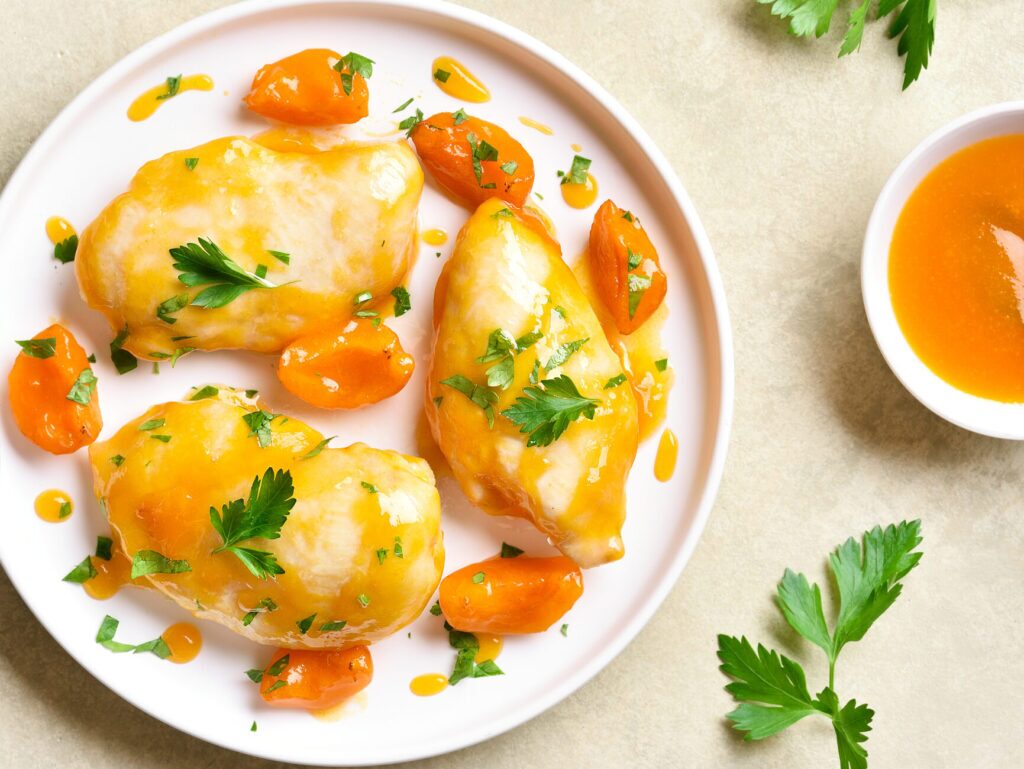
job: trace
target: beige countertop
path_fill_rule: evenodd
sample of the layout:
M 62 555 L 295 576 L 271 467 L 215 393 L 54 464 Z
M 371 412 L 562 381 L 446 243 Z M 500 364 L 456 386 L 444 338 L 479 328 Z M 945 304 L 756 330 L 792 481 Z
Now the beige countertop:
M 836 689 L 878 711 L 868 745 L 872 768 L 1019 767 L 1024 682 L 1024 509 L 1021 500 L 1024 447 L 963 432 L 929 413 L 904 390 L 883 362 L 865 321 L 857 275 L 862 235 L 876 195 L 893 167 L 924 135 L 965 111 L 994 102 L 1024 98 L 1024 0 L 942 0 L 934 62 L 918 84 L 901 94 L 901 67 L 881 28 L 869 28 L 860 54 L 837 61 L 838 36 L 817 43 L 794 39 L 753 0 L 652 0 L 642 5 L 624 0 L 539 3 L 534 0 L 472 0 L 466 3 L 531 33 L 581 65 L 625 105 L 669 157 L 703 218 L 721 268 L 732 316 L 736 350 L 736 414 L 725 478 L 706 532 L 681 580 L 647 628 L 605 671 L 559 706 L 508 734 L 422 766 L 452 768 L 686 766 L 815 769 L 838 766 L 831 730 L 822 718 L 759 744 L 743 744 L 721 718 L 731 708 L 715 658 L 716 633 L 746 633 L 805 661 L 810 679 L 823 680 L 823 657 L 783 632 L 770 596 L 786 565 L 823 580 L 825 554 L 839 541 L 873 524 L 922 517 L 925 557 L 897 603 L 860 643 L 847 647 L 840 661 Z M 39 625 L 0 572 L 1 767 L 270 767 L 178 733 L 117 698 L 64 653 Z M 97 75 L 140 44 L 225 0 L 4 0 L 0 100 L 0 180 L 6 180 L 25 151 L 60 109 Z

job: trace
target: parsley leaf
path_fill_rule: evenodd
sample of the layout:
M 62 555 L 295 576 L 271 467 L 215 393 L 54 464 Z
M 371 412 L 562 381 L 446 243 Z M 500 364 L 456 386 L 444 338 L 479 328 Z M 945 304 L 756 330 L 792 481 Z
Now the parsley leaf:
M 358 74 L 368 80 L 372 75 L 374 61 L 355 52 L 349 52 L 334 65 L 334 69 L 340 73 L 343 90 L 346 95 L 351 95 L 354 75 Z
M 486 141 L 479 141 L 475 133 L 469 132 L 466 137 L 471 149 L 471 157 L 472 165 L 477 182 L 481 187 L 483 169 L 482 162 L 487 161 L 498 161 L 498 150 Z
M 193 171 L 196 167 L 199 161 L 199 157 L 188 157 L 184 159 L 184 163 L 186 167 L 189 171 Z
M 210 508 L 211 523 L 224 543 L 211 552 L 215 553 L 226 551 L 234 553 L 257 578 L 265 579 L 285 572 L 272 553 L 238 545 L 242 541 L 255 538 L 274 539 L 280 537 L 280 531 L 296 501 L 293 495 L 294 489 L 290 472 L 268 468 L 262 479 L 258 475 L 253 481 L 247 501 L 236 499 L 222 506 L 220 514 L 214 507 Z
M 313 458 L 320 454 L 325 447 L 327 447 L 330 442 L 335 436 L 330 436 L 323 439 L 312 449 L 300 458 L 304 460 Z
M 392 111 L 392 115 L 402 111 L 410 105 L 414 101 L 414 97 L 409 97 L 409 98 L 393 110 Z
M 97 379 L 90 368 L 85 368 L 79 374 L 75 382 L 65 398 L 81 405 L 89 405 L 91 399 L 96 387 Z
M 142 576 L 159 573 L 164 574 L 174 574 L 192 571 L 191 566 L 187 560 L 176 560 L 168 558 L 160 553 L 152 550 L 139 550 L 133 557 L 131 572 L 131 580 Z
M 603 390 L 612 389 L 626 382 L 627 379 L 625 375 L 621 373 L 611 378 L 604 385 Z
M 269 250 L 266 252 L 276 259 L 284 264 L 289 265 L 290 263 L 290 255 L 289 253 L 277 250 Z
M 562 365 L 590 339 L 584 338 L 561 344 L 555 351 L 544 366 L 545 370 L 549 371 Z
M 165 100 L 174 97 L 179 91 L 182 78 L 181 74 L 166 78 L 166 92 L 156 96 L 156 100 Z
M 165 641 L 160 637 L 137 645 L 127 644 L 113 640 L 120 621 L 109 615 L 105 615 L 95 638 L 96 642 L 105 648 L 116 653 L 132 652 L 137 653 L 150 652 L 161 658 L 166 659 L 171 656 L 171 652 Z
M 433 74 L 434 79 L 440 82 L 445 83 L 447 82 L 451 75 L 452 74 L 448 71 L 438 68 Z
M 450 387 L 462 393 L 483 410 L 487 418 L 489 428 L 493 428 L 494 418 L 493 406 L 498 400 L 497 394 L 487 388 L 477 385 L 464 376 L 457 374 L 440 381 L 440 384 Z
M 313 614 L 296 622 L 301 635 L 306 635 L 316 618 L 316 613 Z
M 247 413 L 243 416 L 243 420 L 250 429 L 250 435 L 256 436 L 259 447 L 264 448 L 270 445 L 272 440 L 271 422 L 277 416 L 262 409 L 257 411 Z
M 592 161 L 579 155 L 574 155 L 569 172 L 557 172 L 561 178 L 560 184 L 586 184 L 588 179 L 589 171 Z
M 174 261 L 173 267 L 179 272 L 178 280 L 189 287 L 208 285 L 190 302 L 194 306 L 210 309 L 224 306 L 248 291 L 257 288 L 277 288 L 277 285 L 243 268 L 228 256 L 212 241 L 200 237 L 197 243 L 189 243 L 170 249 L 170 254 Z
M 629 316 L 632 320 L 635 314 L 642 297 L 651 286 L 651 278 L 648 276 L 633 274 L 627 275 L 628 300 Z
M 850 538 L 830 554 L 829 565 L 839 591 L 839 613 L 831 633 L 823 610 L 820 586 L 810 583 L 805 576 L 786 569 L 777 590 L 777 602 L 788 623 L 803 637 L 824 650 L 829 660 L 829 684 L 815 697 L 810 697 L 801 665 L 760 645 L 756 653 L 746 638 L 718 636 L 718 654 L 723 672 L 734 680 L 725 688 L 741 704 L 726 717 L 750 740 L 762 739 L 783 730 L 810 714 L 820 713 L 832 720 L 842 769 L 867 769 L 866 741 L 874 713 L 868 706 L 850 699 L 843 707 L 834 689 L 835 660 L 846 643 L 860 640 L 875 621 L 900 596 L 901 581 L 920 561 L 920 521 L 912 521 L 864 532 L 860 545 Z
M 62 579 L 62 581 L 78 584 L 82 584 L 92 578 L 97 576 L 97 572 L 92 563 L 90 556 L 87 556 L 79 563 L 67 574 Z
M 411 298 L 407 289 L 403 286 L 398 286 L 392 289 L 391 294 L 395 299 L 394 308 L 394 313 L 395 317 L 400 317 L 411 310 Z
M 55 353 L 56 341 L 56 337 L 15 341 L 22 349 L 22 353 L 28 356 L 40 359 L 44 359 L 52 357 Z
M 74 261 L 76 256 L 79 239 L 76 233 L 54 245 L 54 258 L 64 264 L 66 264 Z
M 95 556 L 103 560 L 110 561 L 112 557 L 112 550 L 113 542 L 110 537 L 102 536 L 98 536 L 95 552 Z
M 562 375 L 540 382 L 543 388 L 529 385 L 510 407 L 502 411 L 502 415 L 520 427 L 520 433 L 529 433 L 527 446 L 547 446 L 560 437 L 572 422 L 582 417 L 593 419 L 600 401 L 582 396 L 569 376 Z
M 120 375 L 127 373 L 135 369 L 138 364 L 137 358 L 131 353 L 123 349 L 124 342 L 128 339 L 129 332 L 127 323 L 124 327 L 110 343 L 110 357 L 116 369 Z
M 201 388 L 196 389 L 189 398 L 190 401 L 198 401 L 218 396 L 219 391 L 218 387 L 211 385 L 206 385 Z
M 343 629 L 347 625 L 347 621 L 343 620 L 338 621 L 333 621 L 324 623 L 320 625 L 319 630 L 321 632 L 331 632 Z
M 406 118 L 401 121 L 397 127 L 401 130 L 405 130 L 407 138 L 412 132 L 414 128 L 424 121 L 424 113 L 418 108 L 417 108 L 414 115 Z
M 181 310 L 189 304 L 190 298 L 188 293 L 186 292 L 170 297 L 158 304 L 155 313 L 158 318 L 168 324 L 173 324 L 178 321 L 172 314 Z
M 500 556 L 502 558 L 514 558 L 523 554 L 524 550 L 502 541 Z
M 890 38 L 899 37 L 897 48 L 898 54 L 905 57 L 903 91 L 918 79 L 928 64 L 935 40 L 935 22 L 937 10 L 937 0 L 907 0 L 888 33 Z M 881 0 L 878 16 L 882 17 L 899 6 L 901 2 L 894 0 Z
M 251 610 L 245 614 L 242 620 L 243 626 L 249 626 L 259 613 L 276 611 L 278 606 L 272 598 L 266 597 L 259 601 L 255 609 Z

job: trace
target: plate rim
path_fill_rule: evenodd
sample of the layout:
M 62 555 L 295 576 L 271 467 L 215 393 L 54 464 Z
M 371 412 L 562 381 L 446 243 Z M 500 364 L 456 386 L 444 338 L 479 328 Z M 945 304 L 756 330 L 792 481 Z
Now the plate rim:
M 0 223 L 7 217 L 19 190 L 29 181 L 29 171 L 54 137 L 71 122 L 84 105 L 143 60 L 167 50 L 181 40 L 191 38 L 221 24 L 283 8 L 302 6 L 375 6 L 415 10 L 486 30 L 531 54 L 570 79 L 620 124 L 655 168 L 683 216 L 692 237 L 708 291 L 717 340 L 718 372 L 718 390 L 708 389 L 708 395 L 718 398 L 717 420 L 708 423 L 708 434 L 714 433 L 714 441 L 689 532 L 659 582 L 638 606 L 632 617 L 601 652 L 524 708 L 469 732 L 461 732 L 435 741 L 422 750 L 412 750 L 355 763 L 340 763 L 301 757 L 302 763 L 325 766 L 369 766 L 429 758 L 478 744 L 519 726 L 551 708 L 582 687 L 621 653 L 653 616 L 675 585 L 699 542 L 716 499 L 723 474 L 734 412 L 734 348 L 724 286 L 708 235 L 692 201 L 666 157 L 631 114 L 599 83 L 559 52 L 508 23 L 484 13 L 440 0 L 427 6 L 418 0 L 250 0 L 215 9 L 186 21 L 135 48 L 88 84 L 53 118 L 27 150 L 0 193 Z M 95 679 L 137 709 L 172 728 L 222 748 L 264 759 L 294 762 L 297 758 L 284 752 L 250 749 L 195 733 L 188 727 L 135 702 L 116 682 L 103 680 L 53 634 L 45 621 L 36 612 L 16 576 L 4 570 L 22 601 L 62 649 Z M 0 566 L 3 562 L 3 548 L 0 544 Z

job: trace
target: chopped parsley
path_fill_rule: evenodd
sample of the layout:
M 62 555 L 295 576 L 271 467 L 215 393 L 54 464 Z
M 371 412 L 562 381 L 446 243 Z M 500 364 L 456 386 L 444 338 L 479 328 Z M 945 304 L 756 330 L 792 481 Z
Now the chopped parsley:
M 374 60 L 373 60 L 354 52 L 349 52 L 334 65 L 334 69 L 339 72 L 344 93 L 351 96 L 353 84 L 353 77 L 358 74 L 367 80 L 372 77 Z
M 155 434 L 150 436 L 151 439 L 161 441 L 159 442 L 168 443 L 171 441 L 172 437 L 171 435 L 163 434 Z
M 177 318 L 173 317 L 173 313 L 177 312 L 189 305 L 190 295 L 186 292 L 171 297 L 161 302 L 157 307 L 155 313 L 158 318 L 164 322 L 169 324 L 173 324 L 177 322 Z
M 408 99 L 393 110 L 392 111 L 392 115 L 402 111 L 410 105 L 413 101 L 414 97 L 407 98 Z
M 591 160 L 579 155 L 574 155 L 569 172 L 558 171 L 558 175 L 561 179 L 560 184 L 586 184 L 588 177 L 591 164 Z
M 324 623 L 320 625 L 319 630 L 321 632 L 331 632 L 343 629 L 347 625 L 347 621 L 343 620 L 339 621 L 333 621 Z
M 182 76 L 180 73 L 179 75 L 166 78 L 166 91 L 162 94 L 156 96 L 156 100 L 164 100 L 169 99 L 177 95 L 181 84 Z
M 642 260 L 642 256 L 631 249 L 632 248 L 627 247 L 627 261 L 628 269 L 631 270 L 636 269 L 640 264 Z
M 22 353 L 30 357 L 41 359 L 45 359 L 51 357 L 55 354 L 56 340 L 55 336 L 46 338 L 23 340 L 16 340 L 16 342 L 22 349 Z
M 469 115 L 465 112 L 463 108 L 459 108 L 456 112 L 452 113 L 453 122 L 456 126 L 461 124 L 469 119 Z
M 365 594 L 361 594 L 357 597 L 357 601 L 361 607 L 365 608 L 369 606 L 370 602 L 370 598 Z
M 567 637 L 569 624 L 563 623 L 560 628 L 560 632 L 563 637 Z
M 266 671 L 266 674 L 273 677 L 279 676 L 287 667 L 290 660 L 290 654 L 286 654 L 272 664 Z
M 296 622 L 301 635 L 306 635 L 316 618 L 316 613 L 313 614 Z
M 399 538 L 397 535 L 394 540 L 393 553 L 396 558 L 404 558 L 404 551 L 400 536 Z
M 146 421 L 139 425 L 138 430 L 143 431 L 150 431 L 158 428 L 164 426 L 166 420 L 163 418 L 154 418 Z
M 123 653 L 128 652 L 139 653 L 150 652 L 161 658 L 166 659 L 171 656 L 171 652 L 165 641 L 160 637 L 137 645 L 127 644 L 113 640 L 119 625 L 119 620 L 107 614 L 102 621 L 96 636 L 96 642 L 105 648 L 116 653 Z
M 255 609 L 251 610 L 244 615 L 242 619 L 243 626 L 249 626 L 260 613 L 274 611 L 279 607 L 272 598 L 266 597 L 259 601 Z
M 651 285 L 651 278 L 647 276 L 632 274 L 627 275 L 629 318 L 633 318 L 640 302 L 643 296 Z
M 449 634 L 449 643 L 457 652 L 452 672 L 449 678 L 449 684 L 454 685 L 466 678 L 476 678 L 503 675 L 503 671 L 499 668 L 493 660 L 486 660 L 480 663 L 475 663 L 475 658 L 479 650 L 479 641 L 474 634 L 456 630 L 446 622 L 445 627 Z
M 438 601 L 435 601 L 433 605 L 430 608 L 430 614 L 434 616 L 440 616 L 442 613 L 442 611 Z
M 133 556 L 131 572 L 131 579 L 151 574 L 174 574 L 192 571 L 189 561 L 171 559 L 156 551 L 150 550 L 140 550 Z
M 111 457 L 110 462 L 116 467 L 120 467 L 125 460 L 125 456 L 119 454 Z
M 561 344 L 550 357 L 544 367 L 546 371 L 550 371 L 555 368 L 564 365 L 571 356 L 582 348 L 585 343 L 589 341 L 589 338 L 584 338 Z
M 90 556 L 87 556 L 79 563 L 67 574 L 63 577 L 63 581 L 77 584 L 81 584 L 98 575 L 92 563 Z
M 660 372 L 666 371 L 668 364 L 668 358 L 663 358 L 655 361 L 655 365 L 656 369 Z
M 76 233 L 54 245 L 54 258 L 64 264 L 66 264 L 74 261 L 76 256 L 79 239 Z
M 463 375 L 457 374 L 440 381 L 440 384 L 450 387 L 462 393 L 485 412 L 489 428 L 493 428 L 494 418 L 493 406 L 498 400 L 497 394 L 485 387 L 477 385 Z
M 285 573 L 273 553 L 239 545 L 243 541 L 254 538 L 277 539 L 280 535 L 280 531 L 296 501 L 293 495 L 294 489 L 290 471 L 268 468 L 262 479 L 258 476 L 253 480 L 248 500 L 236 499 L 222 506 L 220 514 L 213 506 L 210 510 L 211 523 L 222 539 L 222 544 L 211 552 L 215 553 L 226 551 L 234 553 L 254 576 L 263 579 Z
M 201 388 L 197 389 L 189 398 L 190 401 L 197 401 L 211 398 L 217 396 L 219 392 L 219 388 L 212 385 L 206 385 Z
M 361 481 L 361 486 L 371 494 L 379 494 L 379 489 L 375 485 L 366 481 Z
M 385 562 L 389 554 L 388 548 L 378 548 L 376 551 L 376 555 L 379 565 L 383 565 Z
M 271 423 L 276 417 L 276 415 L 261 409 L 256 411 L 247 413 L 242 417 L 244 421 L 249 428 L 251 436 L 255 436 L 259 447 L 264 448 L 270 445 L 272 441 Z
M 524 550 L 502 541 L 500 556 L 502 558 L 514 558 L 523 554 Z
M 560 437 L 572 422 L 582 417 L 593 419 L 600 401 L 582 396 L 569 376 L 562 375 L 550 379 L 546 379 L 537 386 L 526 387 L 523 392 L 510 407 L 502 411 L 502 415 L 520 426 L 520 433 L 529 433 L 527 446 L 547 446 Z
M 275 691 L 288 685 L 287 681 L 283 680 L 278 680 L 271 685 L 267 690 L 266 693 L 271 693 Z
M 395 298 L 394 309 L 394 313 L 395 317 L 399 317 L 410 311 L 412 307 L 411 302 L 411 298 L 408 290 L 403 286 L 398 286 L 392 289 L 391 294 Z
M 60 504 L 58 511 L 58 519 L 62 520 L 62 519 L 66 518 L 71 515 L 72 511 L 72 507 L 70 501 L 65 501 Z
M 438 68 L 433 74 L 434 79 L 442 83 L 446 83 L 449 79 L 452 74 L 448 71 Z
M 327 447 L 330 442 L 335 436 L 330 436 L 320 441 L 316 446 L 300 458 L 304 460 L 313 458 L 319 455 L 325 447 Z
M 256 732 L 258 727 L 257 726 L 257 722 L 254 720 L 251 725 L 250 730 L 252 732 Z
M 110 561 L 112 557 L 112 549 L 113 543 L 112 538 L 104 536 L 98 536 L 95 551 L 95 556 L 103 560 Z
M 417 108 L 414 115 L 403 119 L 398 125 L 398 129 L 406 131 L 407 138 L 412 132 L 424 119 L 424 115 L 421 110 Z
M 518 169 L 518 163 L 514 160 L 510 160 L 500 165 L 501 170 L 507 175 L 511 175 L 515 174 Z
M 476 573 L 472 576 L 471 580 L 473 584 L 480 584 L 484 582 L 485 578 L 485 573 L 481 571 Z
M 627 379 L 625 375 L 621 373 L 611 378 L 604 385 L 603 390 L 612 389 L 624 383 Z
M 175 267 L 179 272 L 178 280 L 189 287 L 206 285 L 191 302 L 192 306 L 210 309 L 222 307 L 252 289 L 278 287 L 277 285 L 246 270 L 228 256 L 212 241 L 200 237 L 197 243 L 187 243 L 169 250 Z
M 85 368 L 79 374 L 75 382 L 65 398 L 81 405 L 89 405 L 91 399 L 96 387 L 97 379 L 90 368 Z
M 498 161 L 498 150 L 486 141 L 479 141 L 475 133 L 469 132 L 466 137 L 471 149 L 471 159 L 474 173 L 479 186 L 485 186 L 481 184 L 483 171 L 482 162 L 487 161 Z
M 508 207 L 503 207 L 489 216 L 493 219 L 510 218 L 515 218 L 512 212 Z
M 264 674 L 262 670 L 253 668 L 246 671 L 245 670 L 245 674 L 253 683 L 257 683 L 261 682 Z
M 290 264 L 290 254 L 286 252 L 275 250 L 267 250 L 268 255 L 269 254 L 279 261 L 287 265 Z
M 199 157 L 188 157 L 184 159 L 184 164 L 189 171 L 193 171 L 196 167 L 199 161 Z

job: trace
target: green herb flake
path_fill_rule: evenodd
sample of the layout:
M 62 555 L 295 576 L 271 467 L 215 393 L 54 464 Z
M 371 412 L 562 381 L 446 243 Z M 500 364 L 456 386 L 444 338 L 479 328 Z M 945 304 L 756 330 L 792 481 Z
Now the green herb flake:
M 651 285 L 651 277 L 634 274 L 628 274 L 627 279 L 628 297 L 629 317 L 633 318 L 640 302 L 643 296 Z
M 125 460 L 125 456 L 119 454 L 111 457 L 109 461 L 116 467 L 120 467 Z
M 498 160 L 498 150 L 486 141 L 479 141 L 475 133 L 469 132 L 467 135 L 467 141 L 471 149 L 471 159 L 474 172 L 478 185 L 485 187 L 495 185 L 482 185 L 482 177 L 483 171 L 482 162 Z
M 502 558 L 515 558 L 523 554 L 524 550 L 502 541 L 500 556 Z
M 71 263 L 75 260 L 79 239 L 76 233 L 54 245 L 54 258 L 63 264 Z
M 560 345 L 551 356 L 544 367 L 546 371 L 550 371 L 555 368 L 564 365 L 570 357 L 582 348 L 585 343 L 589 341 L 589 338 L 584 338 L 565 343 Z
M 376 551 L 376 555 L 379 565 L 383 565 L 388 556 L 389 552 L 387 548 L 378 548 Z
M 271 685 L 267 690 L 267 693 L 271 693 L 283 687 L 287 686 L 287 681 L 283 680 L 278 680 Z
M 177 322 L 177 318 L 173 317 L 173 313 L 177 312 L 188 306 L 190 299 L 190 295 L 186 292 L 171 297 L 161 302 L 157 307 L 155 313 L 157 318 L 168 324 L 173 324 Z
M 375 61 L 355 52 L 349 52 L 334 65 L 334 69 L 340 73 L 343 90 L 346 95 L 351 95 L 353 86 L 353 77 L 358 74 L 367 80 L 372 77 Z
M 251 725 L 250 730 L 252 732 L 256 732 L 257 730 L 257 722 L 254 720 Z
M 95 556 L 106 561 L 110 561 L 112 557 L 112 551 L 113 543 L 112 538 L 104 536 L 97 536 Z
M 493 428 L 494 418 L 493 406 L 498 400 L 497 394 L 487 388 L 477 385 L 464 376 L 460 375 L 454 375 L 439 382 L 441 384 L 456 390 L 464 395 L 483 410 L 488 422 L 489 428 Z
M 509 208 L 505 207 L 495 212 L 490 215 L 490 218 L 497 220 L 503 218 L 515 218 L 512 212 Z
M 655 365 L 656 369 L 660 372 L 666 371 L 668 364 L 668 358 L 663 358 L 655 361 Z
M 257 605 L 254 609 L 249 611 L 243 616 L 242 621 L 243 626 L 249 626 L 260 613 L 276 611 L 278 606 L 272 598 L 266 597 L 259 601 Z
M 199 161 L 199 157 L 188 157 L 184 159 L 184 164 L 189 171 L 193 171 L 196 167 Z
M 39 339 L 19 340 L 15 342 L 22 348 L 22 353 L 30 357 L 41 359 L 46 359 L 54 356 L 56 345 L 56 337 L 48 337 Z
M 627 265 L 629 270 L 636 269 L 640 264 L 642 260 L 642 256 L 631 249 L 632 248 L 627 247 Z
M 206 385 L 195 390 L 189 398 L 190 401 L 197 401 L 216 397 L 219 393 L 219 388 L 212 385 Z
M 560 632 L 563 637 L 567 637 L 568 631 L 568 624 L 563 623 L 560 628 Z
M 253 538 L 274 539 L 280 537 L 280 531 L 295 503 L 293 482 L 289 471 L 267 468 L 263 477 L 256 476 L 251 486 L 248 500 L 235 499 L 222 506 L 220 514 L 214 507 L 210 508 L 211 523 L 222 539 L 222 544 L 211 552 L 215 553 L 226 551 L 235 554 L 255 577 L 264 579 L 285 573 L 273 553 L 242 546 L 241 542 Z
M 626 382 L 627 378 L 624 374 L 620 373 L 614 377 L 610 378 L 605 384 L 603 388 L 604 390 L 612 389 Z
M 476 573 L 472 576 L 471 580 L 473 584 L 480 584 L 484 582 L 485 578 L 485 573 L 481 571 Z
M 424 115 L 421 110 L 417 108 L 414 115 L 403 119 L 398 125 L 398 129 L 406 131 L 406 137 L 410 136 L 412 132 L 424 119 Z
M 331 632 L 341 630 L 347 625 L 347 621 L 342 620 L 340 621 L 332 621 L 321 624 L 319 631 L 322 632 Z
M 266 670 L 266 674 L 272 677 L 278 677 L 286 669 L 290 661 L 290 654 L 285 654 Z
M 379 494 L 379 489 L 375 485 L 366 481 L 361 481 L 361 486 L 371 494 Z
M 264 448 L 270 445 L 272 441 L 272 435 L 271 424 L 276 415 L 262 409 L 244 414 L 242 418 L 250 430 L 249 436 L 256 436 L 258 446 Z
M 78 584 L 82 584 L 96 576 L 97 572 L 92 563 L 90 556 L 87 556 L 79 563 L 67 574 L 62 579 L 66 582 Z
M 459 108 L 456 112 L 452 113 L 453 124 L 457 126 L 461 124 L 469 119 L 469 115 L 465 112 L 463 108 Z
M 254 683 L 259 683 L 262 681 L 264 673 L 262 669 L 250 669 L 245 671 L 245 675 Z
M 316 618 L 316 613 L 300 620 L 296 623 L 299 629 L 301 635 L 306 635 Z
M 325 438 L 316 444 L 316 446 L 307 453 L 300 458 L 304 460 L 313 458 L 319 455 L 335 436 L 330 436 Z
M 164 100 L 172 98 L 178 94 L 181 84 L 182 76 L 180 73 L 179 75 L 166 78 L 166 91 L 162 94 L 156 96 L 156 100 Z
M 442 611 L 438 601 L 436 601 L 431 606 L 429 611 L 431 615 L 436 616 L 440 616 L 442 613 Z
M 89 405 L 93 394 L 96 388 L 97 379 L 90 368 L 85 368 L 79 374 L 75 382 L 65 398 L 68 400 L 83 405 Z
M 72 507 L 70 501 L 65 501 L 60 504 L 58 511 L 58 519 L 62 520 L 70 516 L 72 512 Z
M 395 317 L 399 317 L 410 311 L 412 307 L 411 302 L 411 298 L 408 290 L 403 286 L 398 286 L 390 291 L 395 300 L 394 307 L 394 313 Z
M 507 175 L 511 175 L 515 174 L 518 168 L 518 163 L 514 160 L 510 160 L 500 165 L 501 170 Z
M 584 184 L 588 181 L 589 170 L 592 161 L 579 155 L 574 155 L 569 172 L 559 172 L 561 179 L 560 184 Z
M 130 576 L 133 580 L 139 577 L 154 574 L 175 574 L 192 571 L 190 564 L 187 560 L 177 560 L 171 559 L 156 551 L 150 550 L 140 550 L 134 554 Z
M 396 558 L 404 558 L 404 551 L 402 543 L 401 538 L 396 536 L 394 540 L 393 553 Z
M 365 594 L 360 594 L 357 598 L 357 602 L 364 608 L 368 607 L 371 601 L 369 597 Z
M 410 97 L 405 101 L 393 110 L 392 111 L 392 115 L 400 112 L 407 108 L 414 100 L 414 97 Z
M 446 83 L 449 79 L 452 74 L 448 71 L 438 68 L 433 74 L 434 79 L 442 83 Z
M 166 421 L 164 418 L 155 418 L 146 421 L 139 425 L 138 430 L 143 431 L 150 431 L 164 426 Z

